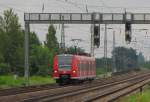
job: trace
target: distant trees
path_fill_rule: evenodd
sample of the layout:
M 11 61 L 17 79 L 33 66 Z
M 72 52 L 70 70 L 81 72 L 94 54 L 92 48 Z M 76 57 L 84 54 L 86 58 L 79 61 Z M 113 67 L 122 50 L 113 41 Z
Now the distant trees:
M 96 58 L 96 64 L 97 74 L 99 74 L 107 72 L 111 72 L 112 70 L 112 58 L 106 58 L 102 57 L 104 58 Z M 106 59 L 107 61 L 107 66 L 106 63 Z
M 48 29 L 48 33 L 46 35 L 46 41 L 44 42 L 45 48 L 46 46 L 49 51 L 49 60 L 47 64 L 49 63 L 50 71 L 51 73 L 52 71 L 53 63 L 53 59 L 55 55 L 59 53 L 59 44 L 56 37 L 56 31 L 53 25 L 50 25 Z
M 114 63 L 113 65 L 113 59 L 112 59 L 114 56 L 115 58 L 115 65 L 117 72 L 122 71 L 126 71 L 131 70 L 137 68 L 138 68 L 138 55 L 137 55 L 135 50 L 131 48 L 119 47 L 117 47 L 112 51 L 112 58 L 105 58 L 97 59 L 96 60 L 96 64 L 97 70 L 98 72 L 102 71 L 105 72 L 109 72 L 113 71 L 114 66 L 113 68 Z M 107 59 L 107 65 L 106 65 L 105 61 L 106 62 Z M 143 57 L 142 58 L 143 60 Z
M 21 27 L 20 23 L 19 23 L 17 14 L 14 13 L 12 9 L 10 9 L 4 11 L 4 15 L 0 17 L 0 75 L 3 74 L 14 74 L 23 75 L 24 73 L 24 36 L 25 32 Z M 55 55 L 60 53 L 59 45 L 56 36 L 56 31 L 53 25 L 50 25 L 48 29 L 48 33 L 46 35 L 46 39 L 43 45 L 42 43 L 41 43 L 35 32 L 30 32 L 30 40 L 29 44 L 30 44 L 29 48 L 30 48 L 29 52 L 29 56 L 30 66 L 29 64 L 30 70 L 30 75 L 48 75 L 51 70 L 52 72 L 53 59 Z M 137 62 L 143 63 L 144 59 L 143 55 L 142 54 L 136 55 L 136 51 L 130 48 L 118 47 L 112 52 L 112 56 L 116 58 L 116 64 L 117 70 L 136 68 L 137 66 Z M 70 47 L 63 53 L 76 54 L 77 54 L 86 55 L 90 56 L 86 52 L 81 48 Z M 104 63 L 102 63 L 105 59 L 102 58 L 97 60 L 97 66 L 101 68 L 102 67 L 106 68 L 105 67 Z M 112 63 L 112 59 L 108 57 L 107 61 L 109 70 L 111 70 Z M 149 63 L 147 62 L 146 66 L 149 66 Z M 50 65 L 49 67 L 47 66 Z
M 58 52 L 58 48 L 59 46 L 56 36 L 56 31 L 53 25 L 50 25 L 48 29 L 48 33 L 46 35 L 46 41 L 43 43 L 45 43 L 45 47 L 46 45 L 52 52 L 52 50 L 56 50 L 56 52 Z
M 146 61 L 141 65 L 140 66 L 141 68 L 150 69 L 150 61 Z
M 143 54 L 140 52 L 138 55 L 138 64 L 140 68 L 150 69 L 150 61 L 146 61 L 144 58 Z
M 133 69 L 138 67 L 138 56 L 136 55 L 136 51 L 134 49 L 130 48 L 120 47 L 116 47 L 112 52 L 112 57 L 115 57 L 116 60 L 115 63 L 117 70 L 117 71 L 128 70 Z
M 83 55 L 90 56 L 90 54 L 86 53 L 85 50 L 79 47 L 76 47 L 72 46 L 65 49 L 67 50 L 63 53 L 70 54 L 79 55 Z
M 10 73 L 14 74 L 23 75 L 24 73 L 24 35 L 25 33 L 23 29 L 21 29 L 21 25 L 19 23 L 17 14 L 14 13 L 12 9 L 10 9 L 4 11 L 4 17 L 0 16 L 0 75 L 3 74 L 10 74 Z M 48 31 L 44 45 L 40 42 L 35 32 L 30 32 L 30 37 L 29 45 L 30 43 L 29 49 L 30 47 L 29 53 L 30 57 L 29 55 L 30 66 L 29 64 L 30 70 L 30 75 L 37 75 L 35 74 L 42 75 L 48 75 L 49 73 L 49 68 L 48 66 L 49 62 L 52 68 L 53 56 L 60 52 L 59 51 L 57 39 L 55 35 L 56 33 L 55 29 L 53 25 L 50 25 Z
M 31 75 L 35 75 L 35 74 L 44 76 L 49 74 L 49 70 L 48 66 L 50 54 L 49 49 L 47 47 L 40 45 L 42 46 L 36 46 L 31 50 L 30 61 L 30 73 Z
M 140 52 L 138 55 L 138 65 L 141 67 L 145 62 L 145 60 L 143 54 Z
M 19 69 L 16 67 L 22 67 L 21 60 L 20 60 L 22 56 L 18 56 L 22 53 L 19 52 L 23 49 L 23 34 L 21 28 L 21 27 L 18 21 L 18 17 L 12 10 L 13 9 L 8 10 L 4 11 L 4 17 L 0 17 L 0 36 L 1 40 L 0 45 L 1 46 L 0 51 L 4 62 L 1 62 L 2 65 L 6 67 L 6 66 L 8 67 L 4 69 L 10 69 L 8 70 L 14 73 L 16 73 Z
M 36 33 L 32 32 L 30 34 L 30 74 L 33 75 L 37 74 L 40 75 L 44 76 L 50 74 L 51 70 L 52 72 L 53 59 L 55 55 L 59 53 L 59 48 L 56 36 L 55 37 L 56 32 L 54 26 L 52 25 L 50 25 L 48 31 L 48 33 L 46 35 L 46 42 L 45 40 L 44 45 L 41 44 L 38 37 L 37 37 Z M 49 65 L 51 66 L 48 66 Z

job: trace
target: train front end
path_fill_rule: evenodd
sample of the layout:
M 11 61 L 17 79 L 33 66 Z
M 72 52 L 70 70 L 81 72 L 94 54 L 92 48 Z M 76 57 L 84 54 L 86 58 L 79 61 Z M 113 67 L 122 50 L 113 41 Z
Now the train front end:
M 76 71 L 73 66 L 74 64 L 72 63 L 74 63 L 73 59 L 73 55 L 63 54 L 61 55 L 59 55 L 55 56 L 54 60 L 53 71 L 53 78 L 55 78 L 57 83 L 61 84 L 66 83 L 72 82 L 71 81 L 71 77 L 75 77 L 76 75 Z

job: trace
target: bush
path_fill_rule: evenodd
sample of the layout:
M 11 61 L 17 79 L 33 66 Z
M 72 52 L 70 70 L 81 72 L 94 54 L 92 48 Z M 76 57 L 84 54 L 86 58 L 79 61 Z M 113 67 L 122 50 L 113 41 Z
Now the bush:
M 0 74 L 2 75 L 7 74 L 11 72 L 10 69 L 9 65 L 5 63 L 0 63 Z
M 48 66 L 47 68 L 44 64 L 43 66 L 40 66 L 40 67 L 37 74 L 43 76 L 47 76 L 48 75 L 50 71 L 49 72 Z

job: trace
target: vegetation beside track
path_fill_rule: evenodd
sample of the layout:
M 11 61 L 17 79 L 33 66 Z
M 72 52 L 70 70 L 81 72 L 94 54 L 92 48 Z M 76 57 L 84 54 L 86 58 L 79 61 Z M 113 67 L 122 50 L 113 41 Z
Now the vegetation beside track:
M 25 79 L 22 77 L 15 78 L 13 75 L 6 75 L 4 76 L 0 76 L 0 89 L 3 89 L 17 87 L 21 87 L 25 86 Z M 55 83 L 55 81 L 52 77 L 48 76 L 44 77 L 40 76 L 32 76 L 31 78 L 30 76 L 29 83 L 31 85 L 41 85 L 46 84 Z
M 119 102 L 150 102 L 150 86 L 149 88 L 141 93 L 140 92 L 126 97 L 122 98 Z

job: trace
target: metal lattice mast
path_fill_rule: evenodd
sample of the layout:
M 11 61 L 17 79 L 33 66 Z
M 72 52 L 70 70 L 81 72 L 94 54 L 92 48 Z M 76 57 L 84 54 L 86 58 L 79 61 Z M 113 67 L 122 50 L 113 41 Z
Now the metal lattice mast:
M 113 58 L 113 72 L 116 72 L 116 62 L 115 53 L 114 49 L 115 51 L 115 31 L 113 31 L 113 49 L 114 53 Z
M 91 24 L 91 56 L 94 57 L 94 24 Z
M 65 49 L 65 34 L 64 27 L 64 23 L 62 23 L 61 34 L 61 48 L 64 49 Z M 64 19 L 63 15 L 62 18 L 63 19 Z
M 107 73 L 107 24 L 105 24 L 105 28 L 104 39 L 104 60 L 106 71 Z
M 28 22 L 25 22 L 25 43 L 24 41 L 25 45 L 25 63 L 24 76 L 27 82 L 26 84 L 29 85 L 29 37 L 30 27 Z

